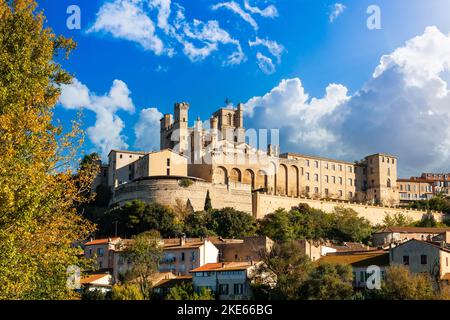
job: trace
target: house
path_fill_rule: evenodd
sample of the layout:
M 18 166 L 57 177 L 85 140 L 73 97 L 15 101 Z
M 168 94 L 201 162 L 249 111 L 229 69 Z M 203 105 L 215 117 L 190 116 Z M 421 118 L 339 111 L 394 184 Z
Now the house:
M 182 238 L 166 239 L 162 239 L 161 244 L 163 248 L 163 256 L 159 264 L 159 272 L 164 273 L 172 273 L 178 276 L 187 276 L 192 269 L 197 268 L 207 263 L 213 263 L 218 261 L 219 250 L 209 240 L 205 239 L 180 237 Z M 123 253 L 127 246 L 123 246 L 119 249 L 116 248 L 113 260 L 113 274 L 115 282 L 120 280 L 120 279 L 131 267 L 130 263 Z
M 185 284 L 193 283 L 192 282 L 192 276 L 175 276 L 171 278 L 166 278 L 161 280 L 154 284 L 153 289 L 154 294 L 158 297 L 161 298 L 165 298 L 172 288 Z
M 85 258 L 90 259 L 96 260 L 96 267 L 100 270 L 112 270 L 114 261 L 114 250 L 121 244 L 122 240 L 120 237 L 115 237 L 113 238 L 108 238 L 94 240 L 91 240 L 84 244 L 84 254 Z
M 301 253 L 308 256 L 312 261 L 315 261 L 328 254 L 329 253 L 333 253 L 338 251 L 330 246 L 328 246 L 323 244 L 319 241 L 318 241 L 302 239 L 296 241 L 297 245 L 300 247 Z
M 446 281 L 450 279 L 450 248 L 443 242 L 435 242 L 412 239 L 391 249 L 390 258 L 390 263 L 408 266 L 411 272 L 416 273 L 421 273 L 428 272 L 434 279 L 438 279 L 442 281 Z
M 219 251 L 213 243 L 207 239 L 191 239 L 183 237 L 177 239 L 164 239 L 164 245 L 163 258 L 160 263 L 160 272 L 169 271 L 177 275 L 189 275 L 190 270 L 194 269 L 206 264 L 218 262 Z
M 220 263 L 209 263 L 191 271 L 193 284 L 195 290 L 198 291 L 203 288 L 211 290 L 219 300 L 247 300 L 252 298 L 251 281 L 255 270 L 258 264 L 253 262 L 222 262 Z
M 219 262 L 246 261 L 259 261 L 261 258 L 261 253 L 269 251 L 272 249 L 274 242 L 269 238 L 265 236 L 253 236 L 249 237 L 245 237 L 242 239 L 224 239 L 220 237 L 213 237 L 207 238 L 219 249 Z
M 392 243 L 399 243 L 404 242 L 411 239 L 422 240 L 426 240 L 430 241 L 438 237 L 443 241 L 450 242 L 450 228 L 433 228 L 411 227 L 388 227 L 376 232 L 372 236 L 374 246 L 383 246 Z
M 381 278 L 384 278 L 386 269 L 389 265 L 389 252 L 382 250 L 368 250 L 356 252 L 354 251 L 328 254 L 317 261 L 317 263 L 324 263 L 350 265 L 352 267 L 353 277 L 353 286 L 356 288 L 365 288 L 367 285 L 367 281 L 371 275 L 369 267 L 376 266 L 380 268 Z
M 105 293 L 111 291 L 113 280 L 112 275 L 108 273 L 100 273 L 98 274 L 94 274 L 88 275 L 84 277 L 80 280 L 80 284 L 85 287 L 90 291 L 100 290 L 101 292 Z

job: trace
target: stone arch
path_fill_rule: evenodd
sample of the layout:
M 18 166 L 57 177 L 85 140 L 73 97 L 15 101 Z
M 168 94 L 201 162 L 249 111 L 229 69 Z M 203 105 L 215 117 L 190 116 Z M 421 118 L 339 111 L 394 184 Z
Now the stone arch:
M 241 171 L 237 168 L 233 168 L 230 172 L 229 181 L 232 182 L 242 182 L 242 176 Z
M 387 182 L 387 188 L 391 188 L 391 181 L 388 177 Z
M 227 185 L 228 183 L 228 173 L 226 168 L 219 166 L 221 167 L 217 167 L 214 171 L 214 182 L 217 184 L 223 184 Z
M 274 162 L 270 162 L 267 174 L 267 188 L 269 193 L 273 193 L 274 194 L 276 193 L 277 177 L 277 167 L 275 163 Z
M 279 166 L 279 170 L 277 176 L 277 193 L 281 195 L 287 195 L 288 193 L 288 169 L 286 165 L 282 164 Z
M 243 179 L 243 183 L 246 184 L 251 185 L 252 190 L 255 189 L 255 175 L 252 169 L 246 169 L 244 173 Z
M 288 180 L 289 184 L 288 193 L 290 195 L 297 196 L 295 197 L 299 196 L 299 170 L 297 166 L 292 165 L 290 168 L 289 174 L 289 178 Z
M 260 189 L 263 188 L 267 189 L 267 182 L 268 184 L 267 173 L 263 170 L 259 170 L 256 179 L 256 189 Z

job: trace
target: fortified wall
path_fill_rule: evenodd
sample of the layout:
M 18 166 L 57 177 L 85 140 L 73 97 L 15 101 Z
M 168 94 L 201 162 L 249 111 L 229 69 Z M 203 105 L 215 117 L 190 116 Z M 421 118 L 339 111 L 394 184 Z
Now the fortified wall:
M 229 207 L 252 214 L 255 218 L 260 219 L 280 208 L 288 210 L 302 203 L 308 204 L 310 207 L 322 210 L 326 212 L 332 212 L 336 206 L 340 206 L 353 209 L 362 217 L 374 224 L 382 223 L 386 215 L 403 214 L 416 221 L 420 220 L 427 213 L 424 211 L 407 209 L 395 207 L 377 206 L 337 201 L 314 200 L 308 198 L 273 195 L 251 191 L 251 186 L 237 183 L 221 184 L 214 184 L 195 178 L 159 176 L 161 177 L 149 177 L 125 184 L 116 188 L 111 204 L 122 205 L 128 201 L 139 199 L 146 202 L 160 204 L 175 207 L 181 204 L 190 206 L 194 212 L 203 210 L 207 193 L 209 191 L 212 207 L 218 209 Z M 437 221 L 441 221 L 445 218 L 441 212 L 431 212 Z M 185 187 L 182 183 L 189 179 L 193 183 Z

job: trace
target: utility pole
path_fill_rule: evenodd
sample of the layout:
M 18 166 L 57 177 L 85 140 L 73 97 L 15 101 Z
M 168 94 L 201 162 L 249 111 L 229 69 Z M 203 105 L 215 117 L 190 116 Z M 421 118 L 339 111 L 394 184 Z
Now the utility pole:
M 113 222 L 115 225 L 115 237 L 117 237 L 118 231 L 118 221 L 117 220 Z

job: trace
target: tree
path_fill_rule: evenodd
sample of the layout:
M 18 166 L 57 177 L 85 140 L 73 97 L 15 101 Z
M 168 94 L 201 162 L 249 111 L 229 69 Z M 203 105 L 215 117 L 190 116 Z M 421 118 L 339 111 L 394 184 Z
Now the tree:
M 300 295 L 300 289 L 306 280 L 309 272 L 313 267 L 309 257 L 301 253 L 301 249 L 297 243 L 292 242 L 276 243 L 271 250 L 261 254 L 261 259 L 262 263 L 257 266 L 254 277 L 255 281 L 254 286 L 254 291 L 259 299 L 271 299 L 292 300 L 299 299 Z
M 100 218 L 99 227 L 100 233 L 106 236 L 113 234 L 116 221 L 118 225 L 119 235 L 123 237 L 130 237 L 151 230 L 156 230 L 164 237 L 174 237 L 181 234 L 183 227 L 182 222 L 177 217 L 173 209 L 163 205 L 153 203 L 148 204 L 140 200 L 134 200 L 124 204 L 122 207 L 114 207 L 109 210 Z
M 370 237 L 372 233 L 372 228 L 370 222 L 364 218 L 358 216 L 358 214 L 353 210 L 348 208 L 340 207 L 336 207 L 332 214 L 334 222 L 332 239 L 343 241 L 347 241 L 360 242 L 364 241 L 367 242 Z
M 433 291 L 432 281 L 428 274 L 412 274 L 407 267 L 399 265 L 389 266 L 386 272 L 386 276 L 381 287 L 380 298 L 388 300 L 426 300 L 434 298 Z
M 204 211 L 206 211 L 206 212 L 212 209 L 212 207 L 210 195 L 209 191 L 208 189 L 205 200 Z
M 294 240 L 296 237 L 294 226 L 290 222 L 290 215 L 287 211 L 283 209 L 279 209 L 273 213 L 266 215 L 263 219 L 259 221 L 259 233 L 266 236 L 275 241 L 285 242 L 287 241 Z
M 386 214 L 383 220 L 383 227 L 403 227 L 410 226 L 412 225 L 414 221 L 409 217 L 401 213 L 396 213 L 392 215 Z
M 300 289 L 300 295 L 303 299 L 318 300 L 349 300 L 353 298 L 353 291 L 352 282 L 353 278 L 351 266 L 347 265 L 333 264 L 320 264 L 310 272 L 307 279 Z
M 78 123 L 74 122 L 72 130 L 63 135 L 62 127 L 53 125 L 53 109 L 59 97 L 61 85 L 71 83 L 71 76 L 61 68 L 59 61 L 67 57 L 76 44 L 72 40 L 57 36 L 49 29 L 44 27 L 45 18 L 42 12 L 37 12 L 35 0 L 0 1 L 0 204 L 0 299 L 66 299 L 78 296 L 66 286 L 67 277 L 66 271 L 70 265 L 84 266 L 84 261 L 79 256 L 79 249 L 74 244 L 88 237 L 94 227 L 76 213 L 75 206 L 88 200 L 86 196 L 94 176 L 89 167 L 74 174 L 76 168 L 75 157 L 82 142 L 82 137 Z
M 138 286 L 139 285 L 133 284 L 117 284 L 113 286 L 112 291 L 112 300 L 144 300 L 144 296 L 143 296 L 141 291 Z
M 432 228 L 437 227 L 437 222 L 433 215 L 434 214 L 428 213 L 422 217 L 421 221 L 418 222 L 414 224 L 417 227 L 427 227 Z
M 208 229 L 207 225 L 208 223 L 209 215 L 205 212 L 197 212 L 195 213 L 189 214 L 186 218 L 184 222 L 184 233 L 189 237 L 195 237 L 193 238 L 213 236 L 215 235 L 214 231 Z
M 145 300 L 149 300 L 151 295 L 151 277 L 155 275 L 158 271 L 160 261 L 162 257 L 162 247 L 160 243 L 160 237 L 158 233 L 154 231 L 149 231 L 136 236 L 131 246 L 127 248 L 124 253 L 131 265 L 131 269 L 126 276 L 129 281 L 136 281 L 140 292 L 142 296 Z
M 226 208 L 218 210 L 213 210 L 209 213 L 210 217 L 208 220 L 208 229 L 212 230 L 216 234 L 222 237 L 227 238 L 236 238 L 255 235 L 256 231 L 256 219 L 252 216 L 247 213 L 236 210 L 232 208 Z
M 183 300 L 187 301 L 200 300 L 214 300 L 214 293 L 209 290 L 202 288 L 199 292 L 195 292 L 194 288 L 192 283 L 184 283 L 171 288 L 165 300 Z

